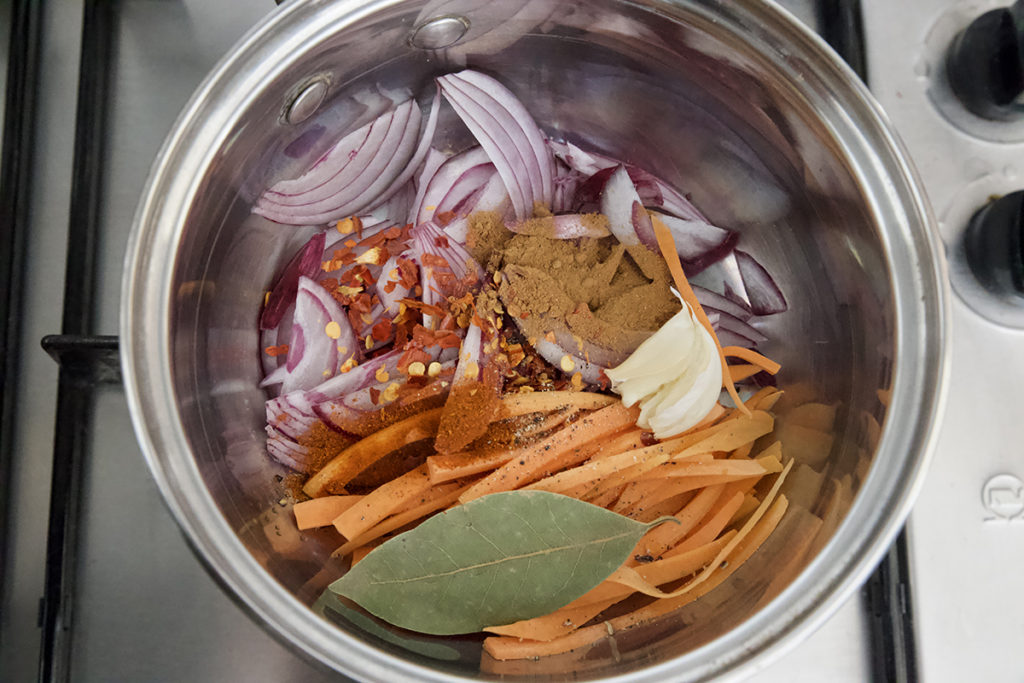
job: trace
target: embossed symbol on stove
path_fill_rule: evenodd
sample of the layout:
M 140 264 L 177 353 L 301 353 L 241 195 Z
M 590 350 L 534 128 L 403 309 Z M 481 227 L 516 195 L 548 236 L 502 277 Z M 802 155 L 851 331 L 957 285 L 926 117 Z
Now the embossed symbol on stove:
M 1004 521 L 1002 522 L 1024 521 L 1024 482 L 1016 476 L 1009 474 L 1000 474 L 992 477 L 986 481 L 982 490 L 982 502 L 986 510 L 994 516 L 985 518 L 985 522 Z

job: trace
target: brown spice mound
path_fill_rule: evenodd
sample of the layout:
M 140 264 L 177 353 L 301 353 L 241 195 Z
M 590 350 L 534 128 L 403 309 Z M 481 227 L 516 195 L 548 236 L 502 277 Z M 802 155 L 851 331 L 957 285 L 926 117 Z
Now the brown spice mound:
M 613 238 L 558 240 L 539 234 L 515 234 L 505 228 L 499 216 L 492 212 L 478 212 L 469 217 L 468 245 L 474 256 L 494 271 L 499 271 L 499 293 L 510 315 L 515 316 L 527 337 L 542 337 L 551 332 L 568 332 L 573 337 L 607 349 L 619 355 L 631 353 L 641 341 L 658 328 L 680 309 L 680 305 L 670 291 L 671 278 L 662 258 L 643 247 L 625 248 Z

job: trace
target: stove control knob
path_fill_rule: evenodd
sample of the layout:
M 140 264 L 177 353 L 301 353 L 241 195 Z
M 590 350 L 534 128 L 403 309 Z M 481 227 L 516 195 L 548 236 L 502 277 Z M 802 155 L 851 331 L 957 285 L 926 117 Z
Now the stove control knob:
M 971 219 L 965 234 L 964 245 L 967 261 L 974 275 L 986 290 L 996 295 L 1010 295 L 1024 298 L 1024 191 L 1017 191 L 992 201 L 975 213 Z
M 979 17 L 954 39 L 947 56 L 947 74 L 952 90 L 965 107 L 973 113 L 986 119 L 1007 121 L 1024 118 L 1024 0 L 1017 0 L 1012 6 L 987 12 Z

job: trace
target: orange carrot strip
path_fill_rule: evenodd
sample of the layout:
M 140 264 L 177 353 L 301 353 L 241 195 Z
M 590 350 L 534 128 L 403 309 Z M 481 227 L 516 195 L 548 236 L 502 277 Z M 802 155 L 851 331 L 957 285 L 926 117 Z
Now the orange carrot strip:
M 389 533 L 410 523 L 448 506 L 458 499 L 459 496 L 473 484 L 460 482 L 451 482 L 434 487 L 431 491 L 432 498 L 419 505 L 391 516 L 354 539 L 348 541 L 333 552 L 331 557 L 342 557 L 363 546 Z
M 651 216 L 652 222 L 657 242 L 675 283 L 679 294 L 690 307 L 693 313 L 708 332 L 715 343 L 721 363 L 723 385 L 734 402 L 742 411 L 747 411 L 740 398 L 730 377 L 725 356 L 722 351 L 722 347 L 706 314 L 689 284 L 681 265 L 677 249 L 669 229 L 657 216 Z
M 619 401 L 592 413 L 546 438 L 524 449 L 514 458 L 475 484 L 459 498 L 464 503 L 487 494 L 520 488 L 543 476 L 552 469 L 559 469 L 578 462 L 581 457 L 590 457 L 591 453 L 586 447 L 631 426 L 636 420 L 637 410 L 626 408 Z
M 487 627 L 486 631 L 502 635 L 543 641 L 562 636 L 583 625 L 591 618 L 613 604 L 629 596 L 632 592 L 629 588 L 613 582 L 606 581 L 562 608 L 550 614 L 504 626 Z M 731 537 L 725 536 L 705 546 L 675 557 L 638 566 L 637 571 L 643 579 L 655 585 L 659 585 L 680 579 L 699 570 L 714 558 Z
M 627 451 L 644 447 L 643 430 L 637 429 L 624 432 L 599 445 L 597 452 L 591 457 L 591 461 L 600 459 Z
M 357 503 L 340 514 L 333 523 L 340 534 L 347 539 L 355 538 L 430 489 L 431 484 L 426 465 L 422 465 L 386 483 L 379 486 Z
M 350 568 L 354 566 L 377 547 L 374 545 L 367 545 L 353 551 L 350 562 Z
M 496 450 L 464 451 L 448 454 L 438 454 L 428 457 L 426 461 L 431 482 L 436 484 L 479 474 L 496 469 L 518 455 L 518 451 L 504 448 Z M 578 414 L 577 410 L 571 413 L 559 410 L 546 416 L 540 424 L 535 426 L 531 425 L 531 430 L 539 434 L 560 426 L 571 416 Z
M 756 365 L 750 364 L 742 364 L 738 365 L 729 365 L 729 376 L 734 383 L 739 382 L 756 374 L 762 370 L 762 368 Z
M 363 470 L 391 452 L 408 444 L 431 437 L 436 433 L 443 408 L 435 408 L 414 415 L 393 424 L 364 438 L 345 449 L 306 482 L 302 490 L 311 497 L 325 496 L 329 487 L 333 489 L 344 487 L 348 482 Z
M 331 525 L 336 517 L 360 500 L 363 496 L 353 495 L 345 496 L 328 496 L 295 503 L 293 507 L 297 528 L 303 530 Z
M 722 348 L 722 352 L 725 356 L 739 358 L 746 361 L 751 364 L 759 367 L 770 374 L 775 374 L 781 369 L 781 365 L 757 352 L 747 348 L 736 346 L 730 346 Z
M 709 543 L 720 535 L 744 501 L 745 495 L 739 492 L 727 499 L 723 496 L 709 512 L 694 531 L 680 543 L 665 553 L 666 558 L 679 553 L 684 553 Z
M 501 417 L 508 417 L 522 415 L 535 412 L 552 412 L 565 408 L 574 408 L 580 410 L 597 410 L 617 402 L 616 397 L 592 392 L 556 391 L 537 392 L 505 394 L 502 398 L 502 410 Z
M 646 533 L 637 546 L 637 553 L 656 557 L 660 557 L 670 548 L 694 529 L 721 496 L 724 488 L 721 484 L 703 489 L 674 515 L 679 524 L 670 523 L 662 524 Z M 635 561 L 627 560 L 627 564 L 634 565 Z
M 444 482 L 491 471 L 511 460 L 511 451 L 506 449 L 484 452 L 466 451 L 448 454 L 436 454 L 427 458 L 426 463 L 431 482 L 436 485 Z

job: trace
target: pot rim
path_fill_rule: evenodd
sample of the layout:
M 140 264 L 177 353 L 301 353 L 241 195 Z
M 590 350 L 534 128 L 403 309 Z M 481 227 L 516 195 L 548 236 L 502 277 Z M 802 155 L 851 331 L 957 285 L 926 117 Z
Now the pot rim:
M 744 30 L 757 50 L 784 48 L 790 59 L 800 58 L 804 92 L 815 83 L 831 88 L 832 106 L 845 113 L 844 129 L 856 155 L 851 160 L 876 218 L 888 218 L 879 229 L 892 282 L 896 327 L 892 398 L 871 470 L 848 514 L 830 541 L 784 592 L 741 624 L 710 643 L 657 665 L 618 676 L 619 681 L 705 680 L 717 676 L 736 677 L 763 668 L 827 620 L 870 574 L 905 521 L 934 447 L 944 406 L 950 355 L 948 277 L 935 223 L 916 172 L 882 111 L 860 80 L 818 36 L 773 3 L 733 3 L 722 0 L 651 0 L 645 3 L 670 13 L 684 11 L 716 20 L 731 31 Z M 262 82 L 276 78 L 305 46 L 318 44 L 330 31 L 357 21 L 401 0 L 345 1 L 334 3 L 292 2 L 277 10 L 252 29 L 206 78 L 182 112 L 156 159 L 138 208 L 127 250 L 121 306 L 122 366 L 127 399 L 138 440 L 164 500 L 199 558 L 237 603 L 296 650 L 336 670 L 366 680 L 450 681 L 467 679 L 421 666 L 379 650 L 318 618 L 262 568 L 240 542 L 207 492 L 178 415 L 171 366 L 169 316 L 142 315 L 140 311 L 163 310 L 172 297 L 173 260 L 161 256 L 175 253 L 192 200 L 211 161 Z

